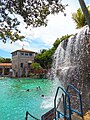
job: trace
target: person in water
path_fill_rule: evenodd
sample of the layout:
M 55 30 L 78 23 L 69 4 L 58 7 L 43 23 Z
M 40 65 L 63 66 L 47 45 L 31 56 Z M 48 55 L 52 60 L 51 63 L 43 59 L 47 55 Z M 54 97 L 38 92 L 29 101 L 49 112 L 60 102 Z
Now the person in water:
M 43 93 L 41 96 L 42 97 L 44 97 Z
M 26 90 L 29 92 L 29 89 Z
M 40 86 L 39 86 L 35 89 L 37 90 L 41 90 Z
M 39 85 L 38 89 L 41 90 L 40 86 Z

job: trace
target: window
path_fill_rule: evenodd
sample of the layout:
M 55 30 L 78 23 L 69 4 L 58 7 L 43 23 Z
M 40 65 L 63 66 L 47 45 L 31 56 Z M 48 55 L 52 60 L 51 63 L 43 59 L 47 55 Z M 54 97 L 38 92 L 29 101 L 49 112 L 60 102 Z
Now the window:
M 21 62 L 21 68 L 25 67 L 24 66 L 23 62 L 22 64 Z
M 25 56 L 28 56 L 28 53 L 25 53 Z
M 32 53 L 29 53 L 29 56 L 32 56 Z
M 20 54 L 23 55 L 25 54 L 21 52 Z
M 30 68 L 31 63 L 28 63 L 28 68 Z
M 11 55 L 13 56 L 17 55 L 17 52 L 15 52 Z

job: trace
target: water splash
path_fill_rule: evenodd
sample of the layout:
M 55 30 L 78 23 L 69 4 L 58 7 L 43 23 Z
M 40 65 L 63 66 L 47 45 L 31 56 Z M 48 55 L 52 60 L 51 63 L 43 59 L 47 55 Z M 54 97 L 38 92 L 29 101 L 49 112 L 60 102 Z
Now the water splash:
M 84 26 L 79 32 L 68 39 L 61 42 L 56 51 L 55 50 L 54 58 L 51 70 L 51 78 L 54 79 L 58 79 L 61 83 L 62 81 L 62 84 L 65 88 L 67 85 L 67 83 L 69 83 L 73 85 L 78 89 L 81 91 L 83 100 L 83 106 L 85 111 L 89 109 L 90 109 L 90 31 L 88 26 Z

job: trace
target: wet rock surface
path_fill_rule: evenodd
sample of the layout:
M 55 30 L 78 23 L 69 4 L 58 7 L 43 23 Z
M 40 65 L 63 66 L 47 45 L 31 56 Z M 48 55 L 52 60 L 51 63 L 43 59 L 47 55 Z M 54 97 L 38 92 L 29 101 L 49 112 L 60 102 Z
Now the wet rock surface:
M 76 114 L 73 114 L 72 116 L 72 120 L 90 120 L 90 111 L 89 111 L 87 112 L 86 112 L 84 116 L 83 117 L 83 118 Z
M 84 113 L 88 110 L 90 110 L 90 31 L 88 27 L 89 26 L 85 26 L 76 34 L 68 39 L 67 42 L 65 41 L 62 42 L 58 47 L 53 57 L 54 57 L 53 63 L 51 71 L 52 71 L 51 76 L 52 79 L 56 79 L 60 80 L 60 81 L 66 90 L 66 88 L 68 83 L 72 84 L 75 87 L 79 90 L 82 96 L 83 108 Z M 74 98 L 72 96 L 72 104 L 73 108 L 78 109 L 79 109 L 78 97 Z M 68 91 L 73 95 L 75 94 L 73 90 Z

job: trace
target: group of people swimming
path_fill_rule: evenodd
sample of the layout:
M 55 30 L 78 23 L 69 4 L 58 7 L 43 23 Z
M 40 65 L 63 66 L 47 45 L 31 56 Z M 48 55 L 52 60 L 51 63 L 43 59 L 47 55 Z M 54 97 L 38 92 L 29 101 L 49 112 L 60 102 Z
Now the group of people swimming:
M 40 86 L 39 86 L 35 88 L 37 89 L 35 90 L 41 90 Z
M 37 89 L 35 90 L 41 90 L 40 86 L 39 86 L 35 88 Z M 29 92 L 31 90 L 29 89 L 25 90 Z
M 36 86 L 36 89 L 37 91 L 42 89 L 41 88 L 39 85 L 37 88 Z M 29 89 L 25 90 L 28 92 L 31 90 Z M 42 97 L 44 97 L 43 93 L 41 96 Z

